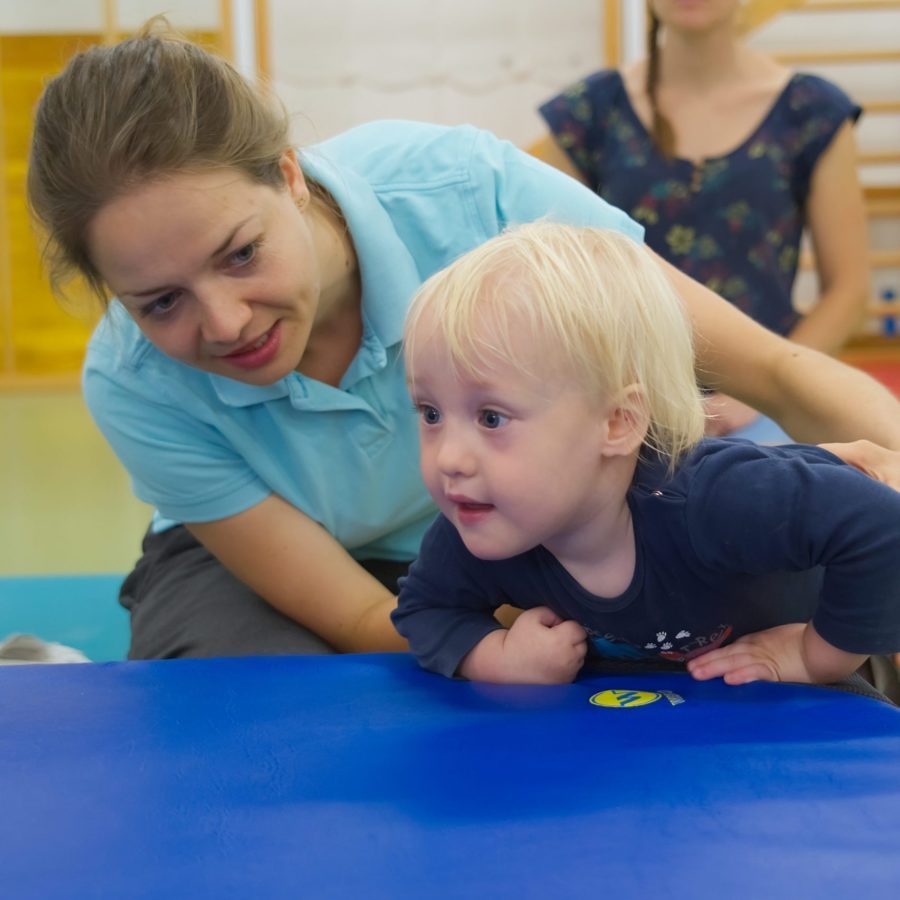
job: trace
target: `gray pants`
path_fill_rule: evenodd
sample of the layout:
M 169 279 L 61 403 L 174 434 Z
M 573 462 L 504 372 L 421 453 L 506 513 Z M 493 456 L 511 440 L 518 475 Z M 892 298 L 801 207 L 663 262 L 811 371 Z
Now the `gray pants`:
M 128 659 L 148 659 L 296 654 L 327 654 L 335 652 L 324 640 L 272 607 L 230 573 L 182 525 L 157 534 L 148 532 L 143 541 L 143 555 L 122 586 L 119 599 L 131 616 L 131 643 Z M 361 564 L 392 591 L 396 592 L 397 578 L 404 574 L 409 564 L 373 559 Z

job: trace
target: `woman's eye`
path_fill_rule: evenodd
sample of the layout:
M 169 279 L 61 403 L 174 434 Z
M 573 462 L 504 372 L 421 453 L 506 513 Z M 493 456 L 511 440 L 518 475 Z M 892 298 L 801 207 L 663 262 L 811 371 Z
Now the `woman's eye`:
M 495 410 L 489 409 L 485 409 L 480 412 L 479 417 L 479 421 L 482 426 L 488 429 L 497 429 L 507 422 L 509 418 Z
M 141 308 L 141 316 L 164 316 L 169 313 L 176 306 L 178 297 L 176 292 L 170 292 L 156 298 L 151 302 Z
M 419 405 L 419 411 L 423 422 L 427 425 L 436 425 L 440 420 L 440 412 L 433 406 L 426 404 Z

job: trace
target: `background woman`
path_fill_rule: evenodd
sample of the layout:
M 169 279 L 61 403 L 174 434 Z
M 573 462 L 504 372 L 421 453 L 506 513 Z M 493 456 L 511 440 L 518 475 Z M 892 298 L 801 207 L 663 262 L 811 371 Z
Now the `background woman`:
M 648 57 L 620 70 L 602 70 L 575 84 L 540 107 L 554 139 L 546 142 L 549 159 L 645 226 L 645 242 L 675 266 L 707 286 L 772 331 L 829 354 L 840 348 L 858 325 L 869 291 L 865 214 L 857 172 L 853 126 L 862 110 L 835 85 L 814 75 L 793 72 L 738 40 L 739 0 L 651 0 Z M 801 317 L 791 304 L 803 228 L 808 227 L 818 275 L 819 295 L 813 310 Z M 709 433 L 727 433 L 750 425 L 757 412 L 736 400 L 718 393 L 709 397 Z M 784 435 L 759 423 L 750 434 L 767 439 Z

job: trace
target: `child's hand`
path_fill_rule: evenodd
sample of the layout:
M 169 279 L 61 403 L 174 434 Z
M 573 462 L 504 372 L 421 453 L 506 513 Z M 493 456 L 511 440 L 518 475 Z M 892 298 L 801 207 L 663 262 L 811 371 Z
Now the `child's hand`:
M 844 652 L 825 642 L 817 633 L 811 624 L 795 623 L 776 627 L 743 636 L 731 644 L 690 660 L 687 665 L 690 674 L 699 681 L 722 676 L 727 684 L 738 685 L 758 680 L 810 683 L 828 683 L 847 677 L 859 667 L 866 657 Z
M 524 611 L 507 630 L 497 630 L 486 637 L 463 659 L 458 673 L 467 679 L 500 683 L 539 684 L 561 684 L 571 682 L 581 668 L 587 649 L 587 636 L 582 626 L 571 620 L 563 620 L 547 607 L 539 607 Z

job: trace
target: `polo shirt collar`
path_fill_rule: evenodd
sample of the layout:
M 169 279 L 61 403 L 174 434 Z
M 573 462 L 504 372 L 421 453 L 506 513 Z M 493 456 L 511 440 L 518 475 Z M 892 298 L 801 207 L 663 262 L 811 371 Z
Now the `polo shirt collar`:
M 289 396 L 291 376 L 287 376 L 270 385 L 257 386 L 238 381 L 227 377 L 214 374 L 209 374 L 210 383 L 219 400 L 227 406 L 238 407 L 244 407 L 276 400 Z
M 354 170 L 336 165 L 314 148 L 303 153 L 302 166 L 304 172 L 329 192 L 341 210 L 350 232 L 360 268 L 364 322 L 385 348 L 401 341 L 404 320 L 412 296 L 422 281 L 411 253 L 398 234 L 391 218 L 383 207 L 371 185 Z

